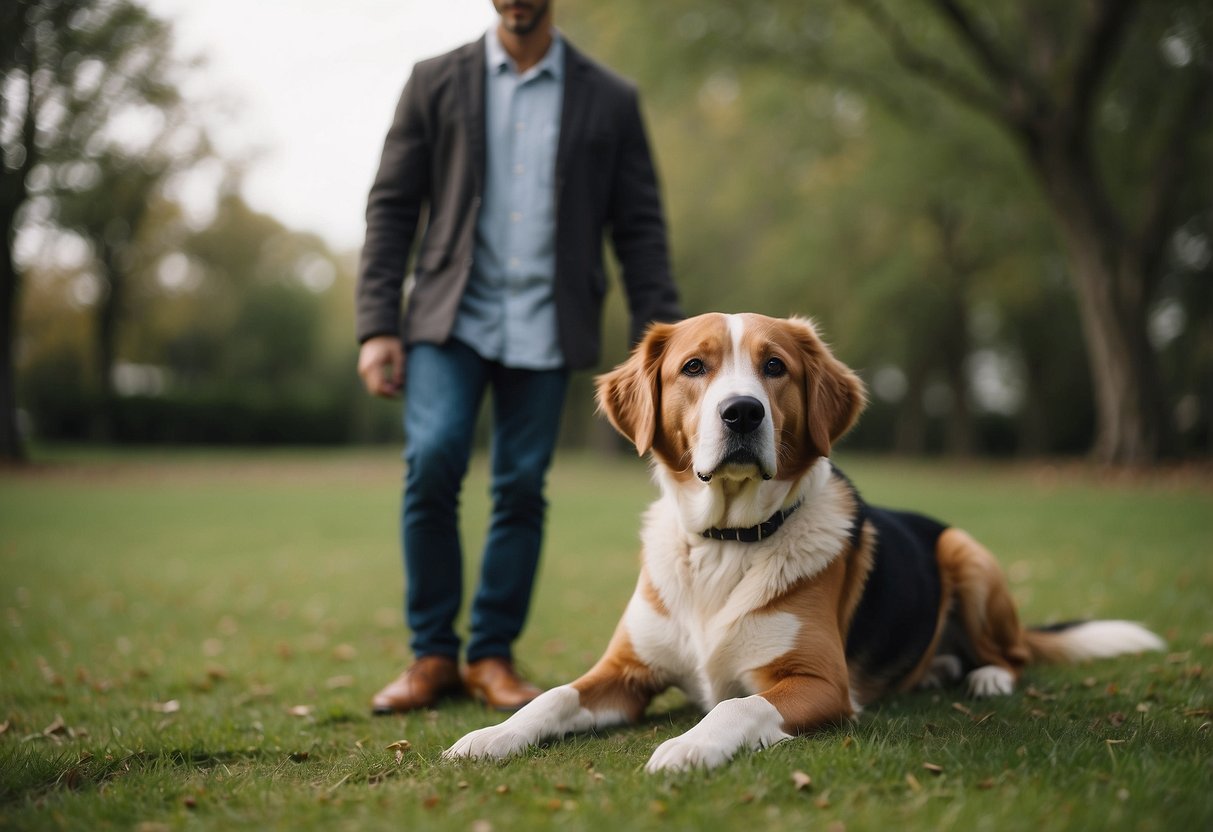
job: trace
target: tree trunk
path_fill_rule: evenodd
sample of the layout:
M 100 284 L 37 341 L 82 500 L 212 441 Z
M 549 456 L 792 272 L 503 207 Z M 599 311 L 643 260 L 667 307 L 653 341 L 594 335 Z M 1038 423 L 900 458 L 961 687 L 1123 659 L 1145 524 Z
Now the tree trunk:
M 2 246 L 3 250 L 0 254 L 0 460 L 7 462 L 23 462 L 27 457 L 18 422 L 15 369 L 15 341 L 16 337 L 19 279 L 14 260 L 15 215 L 0 219 L 4 229 Z
M 117 336 L 120 317 L 124 301 L 123 290 L 124 275 L 120 270 L 123 265 L 120 257 L 113 247 L 105 244 L 97 260 L 105 275 L 105 287 L 98 302 L 94 347 L 94 377 L 98 399 L 93 418 L 92 433 L 94 439 L 105 442 L 113 441 L 115 433 L 115 392 L 113 382 L 113 372 L 116 359 Z
M 1148 280 L 1125 232 L 1110 214 L 1089 166 L 1089 162 L 1078 151 L 1034 156 L 1033 160 L 1049 203 L 1058 220 L 1076 294 L 1093 386 L 1096 415 L 1096 435 L 1091 454 L 1102 463 L 1135 465 L 1152 463 L 1171 451 L 1171 433 L 1156 357 L 1148 338 L 1146 322 L 1150 300 Z

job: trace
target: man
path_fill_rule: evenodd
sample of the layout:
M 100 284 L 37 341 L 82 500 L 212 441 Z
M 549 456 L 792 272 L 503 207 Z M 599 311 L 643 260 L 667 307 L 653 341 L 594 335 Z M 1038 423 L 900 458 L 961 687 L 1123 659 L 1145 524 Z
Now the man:
M 677 294 L 669 272 L 666 236 L 657 183 L 634 88 L 576 51 L 553 27 L 551 0 L 493 0 L 501 20 L 484 38 L 416 66 L 401 97 L 369 198 L 366 237 L 357 290 L 359 373 L 370 393 L 391 398 L 404 391 L 406 481 L 402 518 L 407 617 L 415 663 L 372 698 L 374 713 L 408 712 L 465 690 L 491 707 L 514 711 L 541 691 L 516 673 L 511 649 L 524 624 L 538 562 L 546 503 L 542 492 L 557 434 L 569 371 L 597 364 L 604 279 L 601 242 L 608 230 L 623 273 L 635 339 L 651 321 L 680 318 Z M 492 391 L 492 512 L 471 619 L 466 669 L 458 670 L 460 640 L 453 627 L 462 596 L 462 555 L 457 526 L 457 504 L 469 457 L 475 418 L 486 389 Z M 402 325 L 400 317 L 403 277 L 423 209 L 427 211 Z

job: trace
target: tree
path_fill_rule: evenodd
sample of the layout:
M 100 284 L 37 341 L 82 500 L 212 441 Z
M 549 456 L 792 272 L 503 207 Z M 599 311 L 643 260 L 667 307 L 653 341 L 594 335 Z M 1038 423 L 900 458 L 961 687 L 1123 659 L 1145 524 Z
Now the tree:
M 199 156 L 206 146 L 202 135 L 188 128 L 178 91 L 169 27 L 130 0 L 18 0 L 4 4 L 0 19 L 0 217 L 4 232 L 0 269 L 0 456 L 19 460 L 24 454 L 17 426 L 13 351 L 20 283 L 13 247 L 27 207 L 37 203 L 40 222 L 73 229 L 92 244 L 104 286 L 97 308 L 95 378 L 103 401 L 107 399 L 116 335 L 123 313 L 123 277 L 129 268 L 140 217 L 167 176 Z M 119 118 L 141 124 L 152 141 L 136 140 L 119 128 Z
M 878 0 L 849 0 L 888 43 L 897 62 L 919 79 L 989 119 L 1019 147 L 1058 225 L 1078 300 L 1098 411 L 1094 455 L 1104 463 L 1150 463 L 1173 449 L 1171 416 L 1146 324 L 1160 281 L 1164 254 L 1177 224 L 1190 218 L 1176 213 L 1179 189 L 1191 184 L 1191 172 L 1209 169 L 1198 161 L 1200 131 L 1207 125 L 1213 93 L 1207 55 L 1209 11 L 1195 4 L 1154 4 L 1140 11 L 1135 0 L 1101 0 L 1087 4 L 1020 4 L 1018 10 L 979 16 L 957 0 L 931 0 L 924 5 L 968 57 L 964 66 L 938 57 L 948 52 L 913 34 L 909 12 L 896 15 Z M 1099 105 L 1118 101 L 1124 106 L 1137 97 L 1155 108 L 1153 114 L 1133 113 L 1123 123 L 1146 158 L 1137 177 L 1106 163 L 1100 153 Z M 1157 62 L 1135 62 L 1133 68 L 1117 67 L 1128 53 L 1159 49 L 1169 36 L 1179 40 L 1173 73 L 1148 72 L 1131 79 L 1125 76 Z

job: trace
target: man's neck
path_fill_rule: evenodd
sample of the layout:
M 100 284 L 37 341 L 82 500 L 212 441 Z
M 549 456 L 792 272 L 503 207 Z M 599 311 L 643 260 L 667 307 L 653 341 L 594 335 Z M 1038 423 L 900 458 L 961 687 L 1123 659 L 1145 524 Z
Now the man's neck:
M 499 24 L 497 31 L 498 38 L 506 52 L 514 62 L 519 73 L 525 72 L 540 62 L 553 42 L 553 34 L 550 24 L 545 24 L 524 35 L 512 33 Z

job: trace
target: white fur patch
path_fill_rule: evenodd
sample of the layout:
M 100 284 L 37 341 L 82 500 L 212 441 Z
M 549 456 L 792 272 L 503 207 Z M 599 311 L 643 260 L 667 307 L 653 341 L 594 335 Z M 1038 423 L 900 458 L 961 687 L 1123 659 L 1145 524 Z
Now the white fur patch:
M 976 669 L 969 673 L 967 679 L 970 694 L 976 697 L 986 697 L 1011 694 L 1014 689 L 1014 677 L 1012 673 L 1004 668 L 993 665 L 987 665 Z
M 626 720 L 622 714 L 611 712 L 594 713 L 580 706 L 580 693 L 568 684 L 545 692 L 522 708 L 501 724 L 472 731 L 457 741 L 441 755 L 444 759 L 467 758 L 498 759 L 518 754 L 530 746 L 550 738 L 620 723 Z
M 730 432 L 721 419 L 718 412 L 722 402 L 735 396 L 753 397 L 763 405 L 766 416 L 755 432 L 760 445 L 755 449 L 759 457 L 762 469 L 771 475 L 777 469 L 776 447 L 770 401 L 765 388 L 751 363 L 750 356 L 743 350 L 744 319 L 737 315 L 725 315 L 730 345 L 729 353 L 708 387 L 700 404 L 698 432 L 692 451 L 692 464 L 696 474 L 713 476 L 717 481 L 730 479 L 729 466 L 720 467 Z M 745 476 L 747 480 L 753 473 L 748 471 Z
M 669 615 L 658 615 L 642 597 L 634 597 L 624 618 L 637 656 L 706 709 L 728 697 L 758 692 L 749 687 L 748 674 L 793 649 L 802 623 L 795 615 L 777 612 L 756 613 L 803 580 L 821 572 L 845 549 L 853 521 L 853 506 L 849 493 L 833 484 L 829 460 L 821 460 L 788 492 L 788 483 L 783 483 L 783 501 L 801 500 L 801 507 L 789 517 L 779 532 L 767 540 L 751 543 L 710 540 L 686 528 L 678 486 L 673 486 L 649 509 L 642 534 L 646 572 Z M 689 487 L 707 493 L 711 488 L 692 483 Z
M 1101 620 L 1079 624 L 1056 634 L 1058 644 L 1068 660 L 1073 661 L 1111 657 L 1124 654 L 1163 650 L 1166 646 L 1164 640 L 1138 623 L 1120 620 Z
M 759 750 L 792 737 L 782 730 L 782 716 L 772 704 L 760 696 L 725 700 L 712 709 L 699 723 L 682 735 L 666 741 L 658 747 L 646 765 L 646 772 L 679 771 L 697 767 L 708 769 L 714 768 L 726 762 L 742 749 Z

